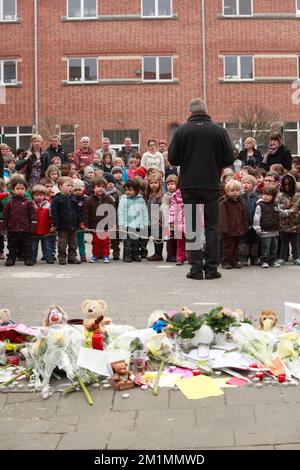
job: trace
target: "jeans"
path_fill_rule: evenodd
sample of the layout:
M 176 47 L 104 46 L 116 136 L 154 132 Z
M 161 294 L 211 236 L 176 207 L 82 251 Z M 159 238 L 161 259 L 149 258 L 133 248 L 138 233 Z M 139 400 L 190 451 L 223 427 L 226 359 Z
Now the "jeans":
M 280 258 L 286 260 L 287 260 L 289 253 L 289 245 L 291 242 L 293 260 L 295 260 L 299 258 L 299 233 L 295 233 L 281 232 L 280 235 L 281 242 L 280 253 Z
M 139 237 L 133 234 L 128 234 L 126 239 L 124 239 L 124 246 L 123 257 L 138 258 L 139 256 L 139 251 L 140 241 Z
M 218 201 L 219 195 L 219 190 L 197 189 L 182 189 L 182 196 L 184 205 L 192 205 L 192 210 L 188 210 L 185 206 L 185 212 L 186 238 L 189 243 L 195 242 L 195 236 L 193 240 L 187 232 L 191 230 L 196 233 L 197 209 L 197 204 L 204 204 L 204 212 L 205 246 L 205 272 L 211 274 L 216 273 L 219 262 L 219 242 L 218 223 L 219 205 Z M 202 272 L 203 268 L 202 253 L 202 247 L 198 247 L 195 249 L 187 248 L 190 250 L 191 270 L 192 275 Z
M 41 242 L 42 250 L 43 257 L 44 257 L 46 261 L 50 261 L 53 259 L 51 249 L 51 245 L 49 240 L 47 236 L 32 235 L 32 258 L 35 263 L 37 259 L 39 241 Z
M 84 235 L 84 231 L 79 231 L 77 234 L 77 241 L 79 252 L 79 253 L 81 257 L 86 256 L 85 246 Z
M 22 255 L 25 261 L 32 260 L 32 234 L 28 232 L 8 232 L 7 237 L 8 235 L 8 248 L 9 252 L 7 258 L 15 261 L 18 253 L 21 248 L 22 252 Z
M 277 257 L 278 239 L 278 237 L 262 237 L 261 240 L 261 263 L 267 263 L 271 265 L 273 264 Z
M 53 258 L 56 256 L 57 242 L 57 235 L 55 232 L 53 235 L 48 235 L 47 239 L 48 238 L 51 249 L 51 254 Z

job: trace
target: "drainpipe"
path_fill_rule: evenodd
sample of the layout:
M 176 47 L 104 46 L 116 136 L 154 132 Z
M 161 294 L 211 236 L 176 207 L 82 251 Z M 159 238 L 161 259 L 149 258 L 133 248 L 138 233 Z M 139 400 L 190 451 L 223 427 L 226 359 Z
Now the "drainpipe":
M 206 42 L 205 21 L 205 0 L 202 0 L 202 13 L 201 11 L 202 19 L 202 66 L 203 84 L 202 91 L 203 99 L 206 103 L 207 94 L 206 85 Z
M 38 85 L 39 87 L 38 78 L 38 0 L 34 0 L 34 88 L 35 116 L 35 132 L 38 133 L 39 129 L 39 90 Z

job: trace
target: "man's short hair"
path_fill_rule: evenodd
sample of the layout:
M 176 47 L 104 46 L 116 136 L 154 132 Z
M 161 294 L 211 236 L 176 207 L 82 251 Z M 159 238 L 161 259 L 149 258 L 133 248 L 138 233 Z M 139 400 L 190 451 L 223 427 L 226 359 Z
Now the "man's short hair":
M 275 171 L 270 171 L 265 175 L 265 179 L 266 177 L 270 177 L 273 178 L 275 182 L 278 182 L 280 179 L 280 175 Z
M 90 142 L 90 138 L 87 136 L 83 136 L 80 140 L 80 142 L 84 142 L 82 141 L 87 140 Z
M 191 113 L 198 113 L 207 114 L 208 111 L 207 108 L 206 104 L 204 100 L 200 98 L 195 98 L 191 100 L 189 107 L 189 109 Z

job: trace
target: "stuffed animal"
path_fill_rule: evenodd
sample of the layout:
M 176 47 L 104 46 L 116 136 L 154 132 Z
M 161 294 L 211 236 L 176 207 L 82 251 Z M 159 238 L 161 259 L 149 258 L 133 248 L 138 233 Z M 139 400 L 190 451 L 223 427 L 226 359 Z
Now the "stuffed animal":
M 266 331 L 268 331 L 275 327 L 275 326 L 277 322 L 277 314 L 272 310 L 263 310 L 260 314 L 259 325 L 259 329 Z
M 68 319 L 68 315 L 67 314 L 60 306 L 56 305 L 51 307 L 50 307 L 46 313 L 44 318 L 43 325 L 44 327 L 48 327 L 52 325 L 56 325 L 64 323 L 67 323 Z
M 5 326 L 15 323 L 10 320 L 11 316 L 10 315 L 10 311 L 8 309 L 2 308 L 4 309 L 0 309 L 0 326 Z
M 111 380 L 111 383 L 114 389 L 119 390 L 119 391 L 134 387 L 134 383 L 133 382 L 130 378 L 130 374 L 128 370 L 128 367 L 125 361 L 118 361 L 111 364 L 112 369 L 114 373 L 114 374 Z
M 101 300 L 86 300 L 82 303 L 81 307 L 84 318 L 83 324 L 86 330 L 93 333 L 100 333 L 104 335 L 106 334 L 105 326 L 110 324 L 112 321 L 109 317 L 105 317 L 105 313 L 107 309 L 107 305 L 105 301 Z

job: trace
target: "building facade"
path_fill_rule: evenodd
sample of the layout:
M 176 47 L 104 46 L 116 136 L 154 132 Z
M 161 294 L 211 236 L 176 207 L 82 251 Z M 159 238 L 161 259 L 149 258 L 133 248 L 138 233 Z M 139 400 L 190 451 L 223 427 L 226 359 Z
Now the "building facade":
M 238 111 L 242 114 L 256 106 L 263 107 L 284 131 L 286 144 L 291 148 L 293 154 L 300 154 L 300 89 L 297 82 L 300 78 L 300 0 L 189 0 L 0 0 L 0 122 L 2 139 L 14 148 L 28 146 L 32 131 L 37 130 L 46 137 L 58 132 L 68 150 L 74 150 L 83 135 L 90 135 L 93 148 L 98 148 L 102 137 L 107 135 L 114 147 L 119 147 L 126 135 L 131 135 L 134 144 L 144 151 L 149 138 L 169 140 L 173 132 L 188 116 L 188 101 L 195 96 L 205 96 L 212 119 L 229 129 L 236 144 L 248 130 L 242 117 L 238 130 L 235 118 Z

